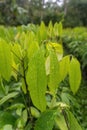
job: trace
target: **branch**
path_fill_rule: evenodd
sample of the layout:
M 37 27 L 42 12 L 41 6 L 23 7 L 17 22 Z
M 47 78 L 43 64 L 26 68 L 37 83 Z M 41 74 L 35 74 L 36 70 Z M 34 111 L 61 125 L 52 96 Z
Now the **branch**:
M 23 78 L 25 77 L 17 70 L 12 66 L 13 71 L 17 74 L 18 74 Z
M 12 49 L 11 51 L 22 63 L 22 59 L 19 57 L 18 56 Z

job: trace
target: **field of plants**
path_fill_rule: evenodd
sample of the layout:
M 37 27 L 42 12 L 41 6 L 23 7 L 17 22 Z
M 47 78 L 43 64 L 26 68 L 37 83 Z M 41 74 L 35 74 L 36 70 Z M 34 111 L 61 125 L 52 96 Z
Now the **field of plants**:
M 87 28 L 79 27 L 73 29 L 67 28 L 69 29 L 63 29 L 61 22 L 53 25 L 51 21 L 47 27 L 42 21 L 40 25 L 30 24 L 26 26 L 22 25 L 17 27 L 8 27 L 0 26 L 0 130 L 87 130 L 87 70 Z

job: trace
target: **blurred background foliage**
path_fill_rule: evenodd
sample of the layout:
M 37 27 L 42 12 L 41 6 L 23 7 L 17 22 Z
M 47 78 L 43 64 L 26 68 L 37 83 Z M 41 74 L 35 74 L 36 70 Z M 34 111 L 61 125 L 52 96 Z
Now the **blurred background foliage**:
M 77 95 L 75 96 L 76 100 L 73 104 L 75 104 L 73 108 L 73 109 L 77 111 L 73 114 L 76 115 L 78 115 L 79 120 L 81 124 L 84 128 L 83 130 L 87 130 L 87 28 L 82 27 L 84 26 L 87 27 L 87 0 L 55 0 L 55 2 L 54 2 L 51 0 L 45 1 L 47 0 L 0 0 L 0 25 L 11 26 L 18 26 L 18 28 L 19 30 L 24 31 L 27 29 L 29 30 L 30 26 L 29 23 L 31 23 L 38 24 L 43 20 L 47 26 L 50 20 L 51 20 L 53 24 L 56 22 L 62 21 L 63 23 L 64 28 L 68 28 L 63 30 L 63 34 L 62 39 L 63 45 L 66 52 L 66 54 L 72 54 L 76 56 L 79 60 L 81 64 L 82 70 L 82 75 L 83 77 L 81 87 Z M 5 28 L 2 26 L 0 26 L 0 37 L 4 38 L 7 40 L 11 39 L 12 41 L 17 32 L 17 28 L 13 28 L 7 27 L 9 28 Z M 33 31 L 36 28 L 34 28 L 33 24 L 32 25 L 31 27 Z M 76 103 L 79 103 L 80 107 L 76 106 Z M 67 86 L 67 85 L 68 84 L 64 83 L 64 87 Z M 76 27 L 78 26 L 83 26 L 80 28 Z M 22 25 L 21 27 L 18 25 Z M 24 26 L 27 25 L 28 23 L 28 26 Z M 71 100 L 72 102 L 72 97 Z
M 56 22 L 63 21 L 63 23 L 64 27 L 68 27 L 83 26 L 87 26 L 87 0 L 55 0 L 53 3 L 53 0 L 19 0 L 0 0 L 0 24 L 15 26 L 25 24 L 25 25 L 29 23 L 39 24 L 42 20 L 44 21 L 47 26 L 50 20 L 54 23 Z

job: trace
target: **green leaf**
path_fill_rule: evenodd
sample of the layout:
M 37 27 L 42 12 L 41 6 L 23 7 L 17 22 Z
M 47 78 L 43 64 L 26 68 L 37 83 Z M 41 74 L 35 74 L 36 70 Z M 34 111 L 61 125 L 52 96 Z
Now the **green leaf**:
M 73 93 L 75 94 L 79 88 L 81 81 L 81 74 L 80 65 L 79 61 L 75 58 L 72 58 L 71 63 L 70 61 L 69 73 L 69 77 L 70 87 Z
M 47 36 L 47 32 L 46 27 L 44 23 L 45 22 L 41 22 L 41 24 L 39 28 L 38 29 L 37 35 L 37 39 L 39 43 L 42 41 L 46 40 Z
M 22 53 L 21 46 L 19 44 L 15 43 L 15 44 L 11 46 L 11 51 L 13 55 L 15 63 L 17 64 L 21 62 L 20 60 L 22 59 Z
M 68 117 L 70 130 L 82 130 L 81 126 L 79 124 L 73 114 L 69 111 L 67 113 Z
M 0 105 L 1 105 L 11 98 L 13 98 L 18 95 L 18 92 L 14 92 L 10 93 L 2 98 L 0 101 Z
M 10 124 L 6 125 L 3 127 L 3 130 L 12 130 L 12 125 L 8 125 Z
M 41 114 L 40 118 L 36 121 L 35 128 L 34 130 L 52 130 L 54 123 L 55 111 L 54 110 L 50 110 L 48 111 L 47 111 Z
M 59 64 L 56 54 L 52 49 L 50 52 L 50 72 L 48 85 L 51 92 L 54 93 L 55 93 L 57 88 L 60 81 L 60 75 L 59 68 Z
M 25 94 L 27 93 L 26 86 L 24 79 L 22 77 L 22 89 Z
M 11 65 L 12 60 L 11 57 L 10 46 L 2 39 L 0 39 L 0 73 L 3 77 L 4 78 L 7 80 L 9 80 L 10 79 L 12 70 Z
M 57 36 L 59 35 L 58 30 L 58 24 L 57 21 L 54 25 L 53 32 L 54 30 L 54 35 Z
M 62 31 L 63 29 L 62 24 L 63 23 L 59 22 L 58 27 L 58 31 L 60 38 L 62 35 Z
M 29 63 L 28 70 L 26 78 L 27 78 L 28 88 L 29 89 L 31 98 L 33 103 L 39 110 L 44 111 L 46 108 L 46 102 L 45 95 L 47 83 L 47 80 L 45 68 L 45 63 L 43 53 L 43 51 L 39 50 L 38 51 L 33 57 L 30 61 Z
M 65 56 L 65 58 L 64 56 L 60 62 L 60 73 L 61 81 L 64 80 L 67 75 L 69 71 L 70 58 L 70 56 Z
M 33 125 L 29 123 L 25 128 L 25 130 L 31 130 L 32 126 Z
M 40 112 L 34 107 L 30 107 L 32 116 L 36 118 L 40 117 Z
M 57 56 L 59 62 L 62 58 L 63 56 L 63 48 L 61 44 L 52 42 L 50 42 L 46 44 L 47 50 L 50 50 L 52 48 L 55 52 Z
M 48 36 L 51 37 L 53 36 L 53 28 L 52 21 L 50 21 L 48 27 Z
M 38 43 L 35 41 L 31 43 L 28 50 L 28 58 L 30 59 L 34 54 L 34 52 L 35 54 L 37 50 L 38 52 L 39 47 Z
M 64 117 L 62 114 L 58 114 L 58 115 L 55 119 L 55 121 L 57 125 L 60 129 L 61 130 L 68 130 Z
M 28 114 L 26 108 L 23 112 L 22 116 L 24 123 L 25 125 L 26 123 L 28 118 Z
M 40 29 L 40 34 L 41 40 L 45 40 L 47 36 L 46 26 L 45 26 L 44 22 L 41 22 Z
M 0 111 L 0 127 L 1 129 L 4 125 L 8 124 L 13 125 L 15 125 L 15 121 L 17 119 L 9 112 Z

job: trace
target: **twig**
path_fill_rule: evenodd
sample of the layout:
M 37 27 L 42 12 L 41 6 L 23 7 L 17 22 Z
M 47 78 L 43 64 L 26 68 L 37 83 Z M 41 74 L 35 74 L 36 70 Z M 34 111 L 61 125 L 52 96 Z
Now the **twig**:
M 18 74 L 23 78 L 25 77 L 17 70 L 12 66 L 13 71 L 17 74 Z
M 11 51 L 22 63 L 22 59 L 12 50 Z

